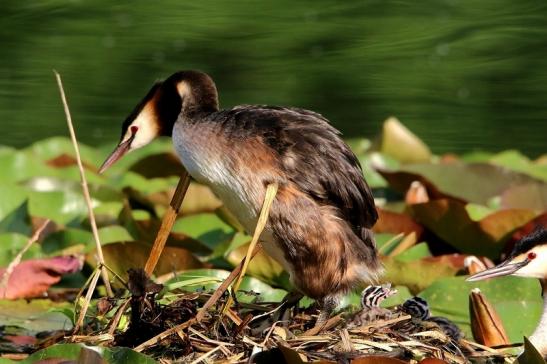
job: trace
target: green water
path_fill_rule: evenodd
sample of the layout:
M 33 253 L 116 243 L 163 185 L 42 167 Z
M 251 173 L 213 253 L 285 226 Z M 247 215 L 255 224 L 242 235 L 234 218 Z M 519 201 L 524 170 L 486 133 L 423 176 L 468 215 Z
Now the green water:
M 208 72 L 216 80 L 224 107 L 244 103 L 260 103 L 301 106 L 321 112 L 348 136 L 373 136 L 379 131 L 381 122 L 389 115 L 396 115 L 439 153 L 482 149 L 494 151 L 515 147 L 532 156 L 547 152 L 547 2 L 543 0 L 351 1 L 120 1 L 2 0 L 0 20 L 0 120 L 2 127 L 0 143 L 21 146 L 47 136 L 66 134 L 66 126 L 52 72 L 53 67 L 62 74 L 79 138 L 88 143 L 97 144 L 117 141 L 121 121 L 157 78 L 165 77 L 177 70 L 196 68 Z

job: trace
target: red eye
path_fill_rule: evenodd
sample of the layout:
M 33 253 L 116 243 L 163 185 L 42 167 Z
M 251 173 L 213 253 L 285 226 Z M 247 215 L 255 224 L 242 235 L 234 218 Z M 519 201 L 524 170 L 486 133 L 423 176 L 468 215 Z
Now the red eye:
M 132 134 L 134 135 L 138 130 L 138 126 L 131 126 L 130 129 Z
M 536 254 L 535 252 L 530 252 L 527 257 L 530 261 L 531 260 L 535 259 L 537 255 Z

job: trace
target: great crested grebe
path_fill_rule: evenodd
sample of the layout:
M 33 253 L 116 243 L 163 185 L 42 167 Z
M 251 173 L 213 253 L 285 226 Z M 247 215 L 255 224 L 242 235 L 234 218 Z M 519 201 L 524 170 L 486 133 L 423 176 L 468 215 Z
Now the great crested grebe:
M 468 278 L 467 281 L 476 281 L 501 276 L 511 275 L 515 276 L 535 278 L 539 279 L 542 289 L 542 294 L 544 302 L 542 315 L 540 321 L 532 335 L 530 336 L 530 340 L 544 358 L 547 358 L 547 229 L 544 227 L 539 227 L 536 231 L 526 236 L 517 242 L 506 260 L 495 267 L 480 272 Z
M 340 133 L 320 114 L 299 108 L 255 105 L 244 105 L 219 111 L 217 90 L 213 81 L 207 74 L 196 71 L 181 71 L 154 85 L 123 123 L 120 143 L 100 168 L 102 172 L 129 151 L 145 146 L 158 136 L 172 136 L 174 147 L 184 166 L 195 180 L 209 186 L 250 234 L 254 231 L 268 183 L 278 183 L 279 189 L 271 210 L 268 223 L 261 237 L 264 248 L 269 255 L 280 262 L 290 275 L 291 281 L 299 292 L 319 301 L 322 311 L 318 322 L 325 320 L 337 304 L 340 295 L 362 284 L 375 281 L 382 270 L 371 229 L 378 217 L 371 191 L 364 179 L 358 159 L 340 137 Z

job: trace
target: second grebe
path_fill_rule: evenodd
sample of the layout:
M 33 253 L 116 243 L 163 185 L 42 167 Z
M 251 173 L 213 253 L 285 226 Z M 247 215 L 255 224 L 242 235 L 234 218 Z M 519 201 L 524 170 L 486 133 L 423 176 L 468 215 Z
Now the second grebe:
M 535 278 L 539 279 L 542 289 L 542 294 L 544 303 L 542 316 L 535 330 L 530 337 L 530 341 L 538 350 L 544 358 L 547 358 L 547 229 L 541 227 L 523 238 L 516 243 L 508 258 L 500 264 L 495 267 L 483 271 L 469 277 L 467 281 L 477 281 L 495 277 L 509 275 Z
M 364 179 L 359 161 L 347 145 L 340 137 L 340 133 L 320 114 L 308 110 L 286 107 L 245 105 L 219 111 L 217 89 L 209 75 L 196 71 L 181 71 L 154 85 L 123 123 L 120 143 L 100 168 L 102 172 L 127 152 L 144 146 L 159 136 L 171 136 L 177 153 L 183 165 L 194 179 L 210 187 L 250 234 L 254 231 L 268 183 L 278 183 L 279 189 L 271 209 L 269 221 L 261 237 L 264 249 L 287 270 L 295 287 L 302 293 L 319 301 L 322 311 L 318 322 L 325 320 L 337 304 L 340 295 L 364 283 L 375 282 L 382 269 L 371 229 L 378 217 L 371 191 Z

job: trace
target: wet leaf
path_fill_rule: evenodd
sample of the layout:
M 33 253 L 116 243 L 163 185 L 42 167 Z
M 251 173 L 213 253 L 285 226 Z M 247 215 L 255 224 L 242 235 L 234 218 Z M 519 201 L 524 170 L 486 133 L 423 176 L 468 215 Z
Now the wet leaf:
M 504 243 L 509 239 L 510 235 L 514 230 L 530 221 L 538 214 L 533 211 L 516 209 L 497 211 L 478 221 L 472 221 L 463 203 L 449 199 L 442 199 L 410 206 L 413 217 L 445 241 L 463 253 L 486 256 L 492 258 L 497 258 L 504 247 Z
M 404 163 L 417 163 L 431 160 L 431 153 L 428 147 L 413 133 L 408 129 L 395 117 L 391 117 L 384 121 L 381 139 L 380 151 Z
M 14 268 L 12 273 L 9 277 L 7 287 L 0 287 L 0 297 L 8 299 L 28 298 L 39 297 L 51 286 L 59 282 L 62 276 L 71 273 L 79 271 L 82 267 L 81 259 L 77 257 L 67 256 L 63 257 L 58 257 L 39 259 L 32 259 L 23 261 Z M 0 270 L 0 277 L 2 277 L 6 268 Z

